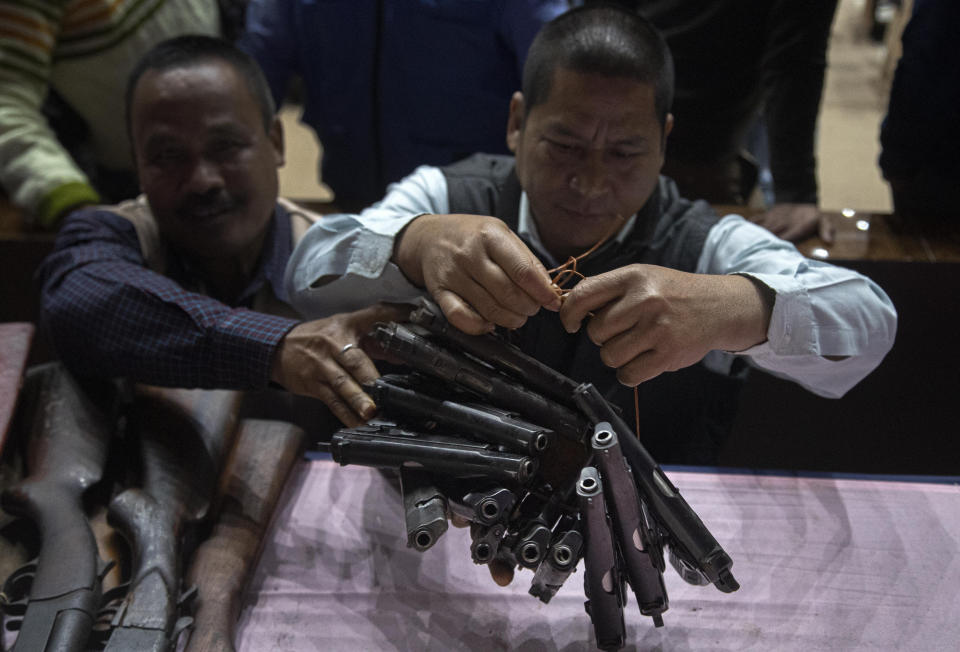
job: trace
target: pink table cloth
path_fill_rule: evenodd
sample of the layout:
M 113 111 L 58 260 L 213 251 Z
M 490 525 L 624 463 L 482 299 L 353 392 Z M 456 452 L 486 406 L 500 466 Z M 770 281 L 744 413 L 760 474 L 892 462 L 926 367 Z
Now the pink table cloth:
M 669 566 L 665 575 L 670 602 L 663 628 L 654 628 L 650 619 L 640 615 L 630 595 L 626 608 L 627 650 L 797 650 L 960 650 L 960 487 L 954 485 L 867 480 L 674 472 L 668 474 L 734 561 L 733 572 L 742 588 L 733 594 L 687 585 Z M 527 594 L 533 572 L 519 569 L 510 587 L 495 586 L 485 567 L 471 563 L 468 531 L 451 527 L 435 546 L 422 554 L 407 547 L 399 493 L 378 471 L 361 467 L 341 467 L 330 461 L 306 461 L 296 466 L 271 528 L 245 602 L 238 631 L 238 650 L 249 652 L 316 650 L 521 650 L 536 652 L 594 649 L 592 626 L 583 608 L 582 564 L 548 605 Z

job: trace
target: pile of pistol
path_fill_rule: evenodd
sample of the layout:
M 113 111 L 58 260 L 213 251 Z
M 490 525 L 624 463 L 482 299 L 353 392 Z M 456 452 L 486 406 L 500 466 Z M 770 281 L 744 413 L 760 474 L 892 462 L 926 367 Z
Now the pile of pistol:
M 358 428 L 342 429 L 332 436 L 329 452 L 338 463 L 399 469 L 408 546 L 424 552 L 446 531 L 450 518 L 470 521 L 472 560 L 478 564 L 501 564 L 533 570 L 530 593 L 547 604 L 583 558 L 586 606 L 599 648 L 616 650 L 624 645 L 625 583 L 630 585 L 641 613 L 660 627 L 669 604 L 663 578 L 666 545 L 670 562 L 685 581 L 699 585 L 711 583 L 726 593 L 739 588 L 730 570 L 732 561 L 613 408 L 591 383 L 579 384 L 528 356 L 496 335 L 471 336 L 452 328 L 435 305 L 423 300 L 405 323 L 378 324 L 373 334 L 380 346 L 413 370 L 409 373 L 382 376 L 368 388 L 380 410 L 378 419 Z
M 17 418 L 2 453 L 0 535 L 0 569 L 6 577 L 0 596 L 7 645 L 20 652 L 108 650 L 114 652 L 166 651 L 186 642 L 187 651 L 230 650 L 244 582 L 255 561 L 265 527 L 286 476 L 299 451 L 303 432 L 289 424 L 240 418 L 241 393 L 223 390 L 181 390 L 136 386 L 125 400 L 114 383 L 80 380 L 57 363 L 31 367 L 26 373 L 23 387 L 0 388 L 0 399 L 17 399 Z M 16 568 L 16 559 L 28 562 Z

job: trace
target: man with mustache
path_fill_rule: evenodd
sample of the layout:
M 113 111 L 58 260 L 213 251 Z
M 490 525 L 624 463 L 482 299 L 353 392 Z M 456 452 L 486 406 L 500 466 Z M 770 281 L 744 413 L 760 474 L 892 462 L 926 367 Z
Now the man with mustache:
M 283 138 L 270 93 L 257 64 L 223 40 L 202 36 L 184 36 L 158 44 L 132 71 L 126 93 L 127 125 L 143 196 L 120 205 L 91 207 L 73 213 L 65 220 L 53 252 L 42 266 L 42 319 L 59 355 L 67 365 L 87 375 L 122 377 L 150 384 L 183 387 L 259 389 L 278 384 L 293 393 L 320 398 L 343 424 L 357 425 L 374 414 L 375 405 L 360 387 L 379 374 L 360 344 L 374 322 L 402 317 L 406 313 L 383 305 L 308 322 L 300 321 L 289 305 L 283 287 L 284 267 L 297 239 L 317 217 L 278 197 L 277 168 L 283 164 Z
M 542 28 L 528 52 L 521 91 L 512 96 L 506 138 L 514 157 L 481 155 L 444 168 L 421 167 L 360 216 L 335 216 L 309 231 L 291 257 L 287 277 L 291 300 L 304 314 L 319 316 L 331 310 L 355 309 L 378 299 L 405 300 L 428 291 L 454 325 L 473 334 L 504 326 L 519 347 L 578 381 L 591 381 L 629 416 L 634 412 L 633 387 L 637 387 L 644 443 L 659 462 L 713 463 L 736 415 L 738 392 L 747 363 L 792 380 L 823 396 L 840 397 L 875 367 L 892 347 L 897 313 L 885 293 L 865 276 L 801 256 L 794 246 L 734 214 L 719 218 L 706 203 L 681 199 L 672 180 L 659 176 L 673 119 L 669 112 L 674 87 L 670 54 L 656 30 L 641 16 L 612 7 L 591 6 L 570 10 Z M 602 247 L 577 264 L 583 279 L 561 301 L 546 270 L 606 239 Z

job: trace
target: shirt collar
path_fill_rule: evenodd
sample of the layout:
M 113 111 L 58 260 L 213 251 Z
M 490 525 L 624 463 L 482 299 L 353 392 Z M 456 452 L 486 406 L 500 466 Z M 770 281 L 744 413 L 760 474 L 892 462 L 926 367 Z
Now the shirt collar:
M 293 248 L 290 215 L 280 204 L 276 204 L 274 213 L 268 225 L 260 258 L 250 282 L 231 305 L 250 307 L 259 291 L 268 283 L 276 297 L 285 303 L 287 302 L 283 279 L 287 262 L 292 254 Z M 186 287 L 205 294 L 204 289 L 188 261 L 180 256 L 172 256 L 169 261 L 170 267 L 168 274 Z

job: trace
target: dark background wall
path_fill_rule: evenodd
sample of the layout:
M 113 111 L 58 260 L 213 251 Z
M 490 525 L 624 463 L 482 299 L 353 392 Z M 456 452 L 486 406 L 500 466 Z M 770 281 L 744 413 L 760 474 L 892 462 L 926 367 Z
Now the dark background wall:
M 895 345 L 878 369 L 840 400 L 822 399 L 790 383 L 761 373 L 753 373 L 745 389 L 735 429 L 721 456 L 721 464 L 732 466 L 872 473 L 960 475 L 960 428 L 955 417 L 960 401 L 960 263 L 882 262 L 861 261 L 842 263 L 869 276 L 888 292 L 900 315 Z

